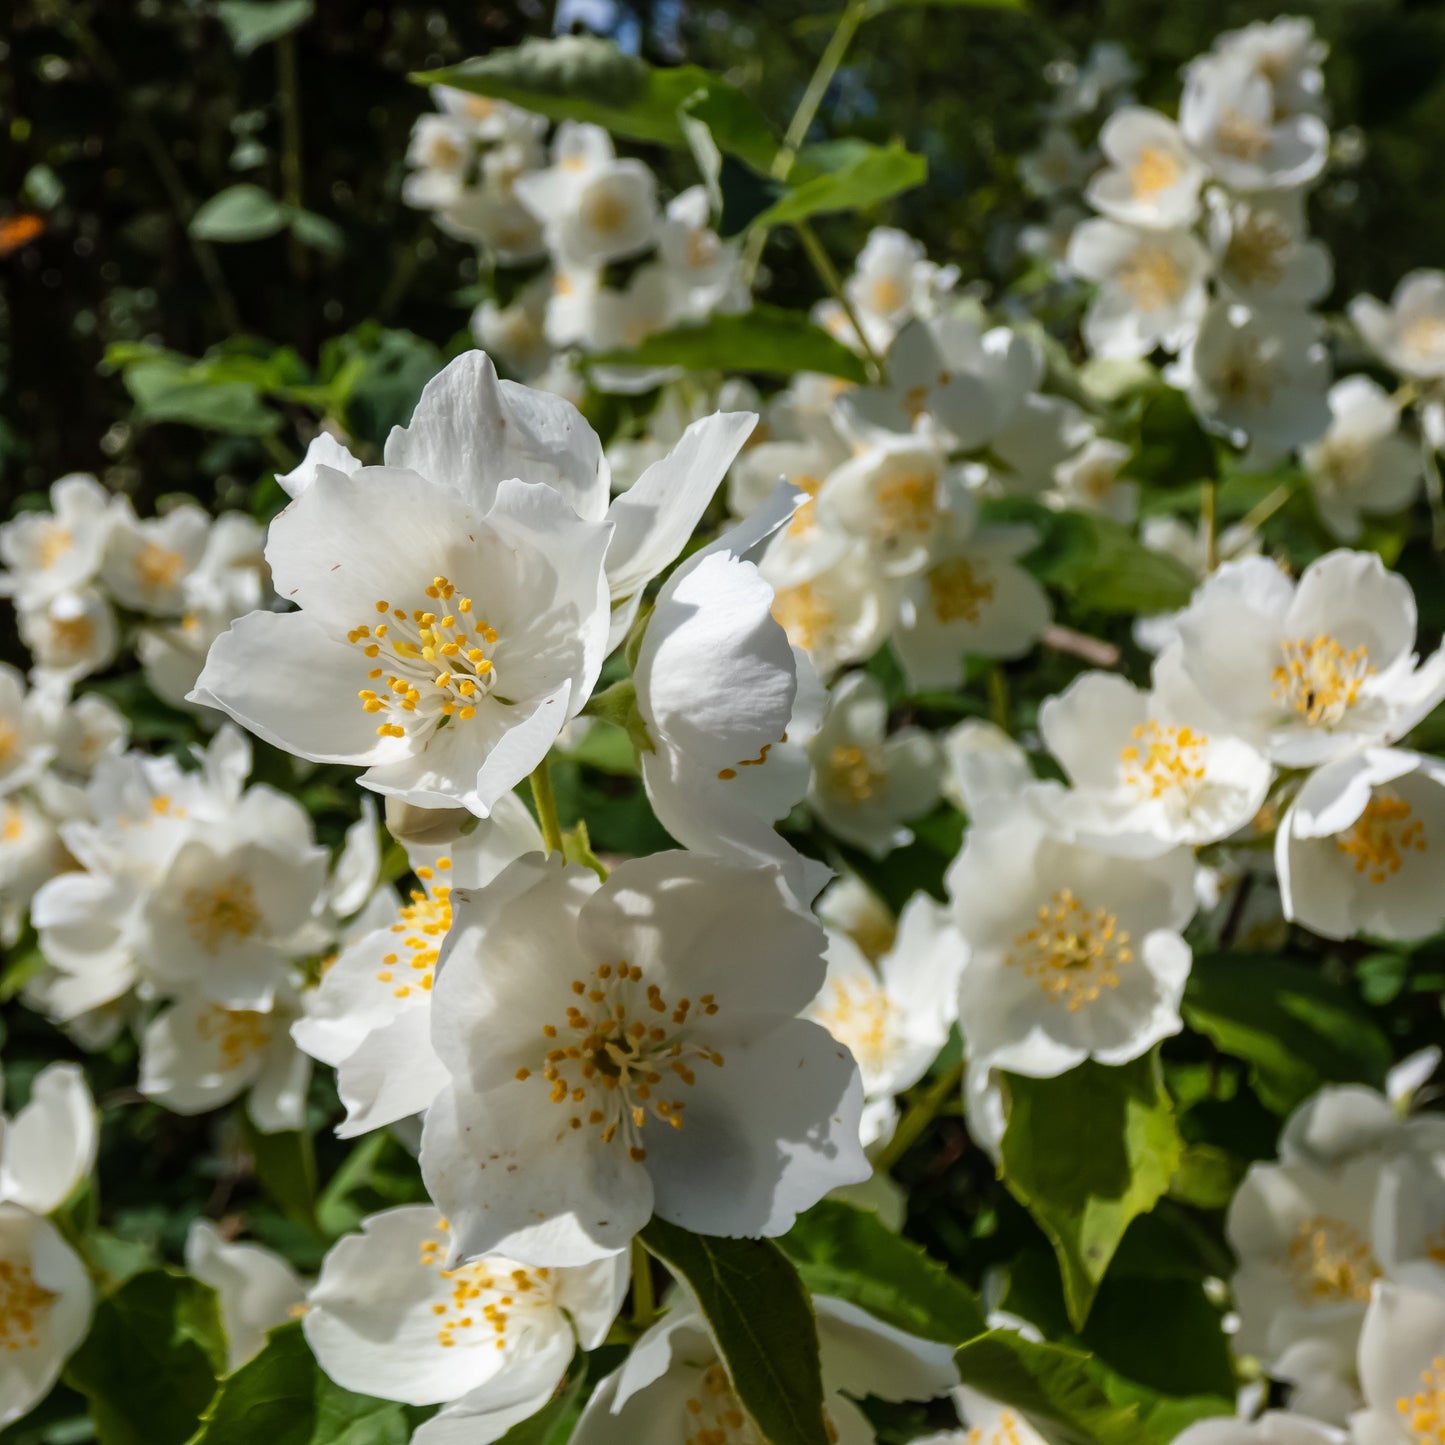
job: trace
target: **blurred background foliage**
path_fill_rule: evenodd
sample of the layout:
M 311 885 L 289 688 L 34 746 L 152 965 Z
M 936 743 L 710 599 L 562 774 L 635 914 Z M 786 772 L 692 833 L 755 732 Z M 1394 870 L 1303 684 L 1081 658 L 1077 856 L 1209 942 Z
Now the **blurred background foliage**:
M 148 342 L 194 358 L 231 339 L 233 349 L 266 357 L 271 394 L 305 423 L 309 385 L 339 383 L 355 431 L 379 439 L 446 351 L 464 345 L 466 317 L 479 294 L 476 257 L 398 200 L 408 134 L 415 116 L 431 107 L 407 75 L 515 43 L 526 36 L 591 26 L 661 64 L 688 58 L 746 86 L 781 131 L 836 21 L 836 9 L 804 0 L 511 0 L 507 3 L 378 4 L 375 0 L 279 0 L 305 20 L 281 40 L 267 41 L 258 18 L 277 9 L 254 0 L 11 0 L 0 32 L 0 105 L 9 132 L 5 149 L 7 214 L 0 247 L 0 458 L 8 510 L 71 469 L 97 471 L 148 509 L 158 495 L 186 492 L 209 504 L 266 510 L 275 496 L 253 497 L 254 483 L 288 459 L 295 438 L 264 416 L 220 435 L 169 425 L 131 426 L 132 400 L 104 357 L 118 343 Z M 1045 71 L 1102 38 L 1123 40 L 1141 68 L 1144 101 L 1173 107 L 1179 65 L 1223 31 L 1281 8 L 1267 0 L 1037 0 L 1030 12 L 904 5 L 869 22 L 828 94 L 814 133 L 903 140 L 929 158 L 927 185 L 865 215 L 829 219 L 819 228 L 842 262 L 855 254 L 869 226 L 886 220 L 921 236 L 936 259 L 956 262 L 992 293 L 1022 269 L 1011 240 L 1020 223 L 1037 216 L 1020 184 L 1016 157 L 1036 143 L 1050 90 Z M 1438 261 L 1437 238 L 1445 231 L 1435 138 L 1445 131 L 1445 6 L 1436 0 L 1321 0 L 1284 7 L 1310 16 L 1330 46 L 1327 86 L 1339 141 L 1330 180 L 1314 196 L 1314 225 L 1337 258 L 1337 298 L 1388 290 L 1410 268 Z M 238 182 L 256 185 L 311 217 L 311 225 L 240 244 L 209 243 L 187 231 L 196 207 Z M 768 256 L 775 295 L 793 301 L 817 290 L 790 231 L 778 232 Z M 650 150 L 646 157 L 680 187 L 692 181 L 685 155 Z M 234 337 L 263 338 L 290 350 L 236 347 Z

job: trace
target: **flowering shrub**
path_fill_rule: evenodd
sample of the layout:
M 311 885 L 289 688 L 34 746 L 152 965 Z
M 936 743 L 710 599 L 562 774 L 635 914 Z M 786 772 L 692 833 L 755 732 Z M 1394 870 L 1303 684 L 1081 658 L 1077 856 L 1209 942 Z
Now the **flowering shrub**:
M 418 77 L 435 104 L 414 126 L 400 197 L 478 258 L 469 329 L 447 357 L 385 333 L 336 337 L 317 360 L 239 337 L 196 359 L 138 341 L 110 353 L 142 425 L 168 421 L 272 445 L 245 511 L 180 502 L 148 511 L 91 475 L 66 475 L 0 525 L 0 573 L 26 666 L 0 666 L 0 915 L 14 1111 L 0 1141 L 0 1439 L 40 1442 L 686 1445 L 1436 1445 L 1445 1440 L 1445 1117 L 1435 1110 L 1445 909 L 1445 652 L 1439 648 L 1445 410 L 1445 273 L 1423 270 L 1330 312 L 1332 256 L 1310 232 L 1310 195 L 1333 165 L 1323 43 L 1305 18 L 1223 32 L 1159 107 L 1139 103 L 1130 56 L 1110 42 L 1064 69 L 1021 175 L 1040 213 L 1013 238 L 1029 269 L 995 293 L 887 225 L 844 259 L 813 228 L 929 184 L 905 141 L 809 140 L 820 99 L 851 44 L 889 24 L 887 0 L 851 0 L 783 137 L 745 90 L 697 66 L 654 67 L 595 36 L 532 40 Z M 223 249 L 284 232 L 298 253 L 337 245 L 331 221 L 245 182 L 196 209 L 190 236 Z M 239 46 L 287 45 L 310 6 L 222 5 Z M 768 269 L 783 235 L 815 266 L 826 300 L 786 305 Z

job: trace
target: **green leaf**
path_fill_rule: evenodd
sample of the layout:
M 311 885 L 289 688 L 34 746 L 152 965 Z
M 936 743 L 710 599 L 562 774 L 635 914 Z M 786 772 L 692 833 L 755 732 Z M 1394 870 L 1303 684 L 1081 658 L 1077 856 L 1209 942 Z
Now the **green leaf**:
M 287 206 L 286 210 L 288 222 L 293 235 L 303 244 L 328 254 L 337 254 L 343 249 L 344 239 L 340 228 L 332 221 L 315 213 L 298 207 Z
M 1243 1161 L 1215 1145 L 1204 1143 L 1188 1144 L 1183 1151 L 1178 1168 L 1169 1188 L 1169 1197 L 1201 1209 L 1223 1209 L 1228 1205 L 1245 1172 Z
M 693 1235 L 654 1217 L 641 1236 L 645 1245 L 691 1288 L 707 1320 L 738 1397 L 769 1445 L 826 1445 L 829 1438 L 823 1415 L 823 1390 L 815 1319 L 810 1300 L 797 1272 L 780 1249 L 768 1240 L 715 1238 Z
M 301 1131 L 262 1133 L 247 1116 L 243 1116 L 243 1136 L 257 1175 L 262 1185 L 285 1215 L 306 1224 L 314 1223 L 316 1192 L 316 1165 L 310 1137 Z
M 1082 1327 L 1110 1262 L 1131 1221 L 1150 1210 L 1167 1189 L 1178 1167 L 1182 1146 L 1157 1057 L 1152 1054 L 1122 1066 L 1108 1067 L 1090 1061 L 1057 1078 L 1037 1079 L 1008 1075 L 1008 1121 L 1001 1147 L 1002 1176 L 1011 1191 L 1029 1209 L 1054 1246 L 1060 1264 L 1068 1314 L 1076 1329 Z
M 876 1214 L 833 1200 L 825 1200 L 807 1212 L 779 1242 L 812 1292 L 845 1299 L 901 1330 L 924 1338 L 957 1345 L 987 1331 L 987 1323 L 977 1297 L 922 1248 L 886 1228 Z
M 1380 1088 L 1393 1057 L 1389 1043 L 1352 994 L 1311 967 L 1265 955 L 1228 954 L 1196 957 L 1185 993 L 1184 1016 L 1190 1027 L 1208 1036 L 1220 1050 L 1248 1063 L 1253 1088 L 1267 1108 L 1283 1116 L 1326 1083 L 1361 1082 Z
M 314 12 L 314 0 L 218 0 L 216 11 L 226 28 L 233 47 L 239 55 L 244 56 L 294 30 L 311 18 Z
M 123 374 L 124 385 L 135 403 L 135 420 L 143 425 L 169 421 L 239 435 L 267 435 L 281 428 L 281 417 L 266 406 L 256 385 L 239 381 L 212 381 L 168 360 L 128 365 Z
M 1184 486 L 1204 480 L 1218 480 L 1219 468 L 1215 446 L 1200 424 L 1186 396 L 1173 388 L 1159 388 L 1145 399 L 1140 413 L 1138 442 L 1134 456 L 1125 470 L 1126 475 L 1138 481 L 1162 487 Z
M 800 372 L 816 372 L 857 382 L 867 381 L 867 374 L 861 358 L 802 314 L 774 306 L 760 305 L 741 315 L 716 315 L 703 322 L 649 335 L 635 348 L 596 353 L 585 358 L 584 365 L 623 364 L 646 366 L 678 366 L 692 370 L 756 372 L 787 376 Z
M 335 1385 L 320 1369 L 307 1346 L 299 1322 L 274 1329 L 261 1353 L 224 1381 L 191 1445 L 308 1445 L 407 1445 L 414 1427 L 406 1409 L 398 1403 L 357 1394 Z
M 535 38 L 460 65 L 411 76 L 417 84 L 446 86 L 491 98 L 509 101 L 554 120 L 575 120 L 594 123 L 622 137 L 685 149 L 690 145 L 683 118 L 691 116 L 706 124 L 719 151 L 736 156 L 758 171 L 766 171 L 776 154 L 776 139 L 761 112 L 741 91 L 696 65 L 656 68 L 597 36 Z
M 253 183 L 239 183 L 220 192 L 197 208 L 189 223 L 190 234 L 198 239 L 220 242 L 247 242 L 266 238 L 281 232 L 288 225 L 288 207 L 264 190 Z
M 206 1286 L 174 1271 L 154 1270 L 135 1275 L 98 1304 L 88 1337 L 66 1367 L 65 1380 L 89 1401 L 100 1445 L 179 1445 L 190 1438 L 216 1387 L 216 1379 L 226 1365 L 224 1340 L 215 1293 Z
M 895 141 L 884 148 L 853 140 L 805 150 L 799 158 L 813 174 L 756 217 L 754 224 L 767 226 L 799 221 L 822 213 L 860 210 L 919 185 L 927 179 L 927 161 Z
M 1120 1378 L 1086 1353 L 1054 1344 L 1030 1342 L 1011 1330 L 994 1330 L 962 1347 L 955 1357 L 963 1383 L 1025 1414 L 1053 1445 L 1168 1445 L 1186 1425 L 1198 1419 L 1233 1413 L 1233 1401 L 1209 1396 L 1171 1399 Z

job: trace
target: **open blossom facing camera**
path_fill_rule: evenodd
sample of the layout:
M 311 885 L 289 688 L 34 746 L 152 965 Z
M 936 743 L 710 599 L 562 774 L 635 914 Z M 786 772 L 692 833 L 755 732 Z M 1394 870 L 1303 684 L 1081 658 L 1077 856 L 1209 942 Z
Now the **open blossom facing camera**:
M 429 1191 L 452 1224 L 454 1260 L 498 1250 L 536 1264 L 580 1264 L 624 1247 L 652 1214 L 703 1234 L 778 1234 L 829 1189 L 868 1176 L 857 1140 L 862 1091 L 853 1060 L 818 1025 L 795 1018 L 823 983 L 823 931 L 790 901 L 776 869 L 738 867 L 682 852 L 627 861 L 602 885 L 589 869 L 532 856 L 512 864 L 485 891 L 452 900 L 454 923 L 444 946 L 434 997 L 432 1037 L 451 1081 L 427 1114 L 420 1159 Z
M 1314 766 L 1371 744 L 1396 741 L 1445 697 L 1445 655 L 1438 651 L 1422 664 L 1415 653 L 1416 605 L 1407 581 L 1387 571 L 1376 554 L 1336 550 L 1311 564 L 1295 584 L 1271 561 L 1254 557 L 1224 564 L 1199 590 L 1176 624 L 1182 670 L 1229 729 L 1282 766 Z
M 373 1215 L 361 1221 L 361 1232 L 343 1237 L 327 1255 L 302 1320 L 307 1339 L 327 1375 L 346 1388 L 414 1404 L 443 1404 L 447 1407 L 412 1436 L 417 1445 L 493 1441 L 542 1407 L 560 1384 L 578 1344 L 589 1351 L 601 1344 L 621 1305 L 627 1282 L 626 1255 L 614 1255 L 575 1267 L 531 1267 L 493 1253 L 460 1265 L 448 1264 L 451 1228 L 430 1206 L 408 1206 Z
M 959 1021 L 973 1063 L 1037 1077 L 1057 1076 L 1089 1058 L 1108 1064 L 1127 1063 L 1182 1027 L 1178 1008 L 1192 959 L 1180 933 L 1195 912 L 1192 857 L 1183 849 L 1128 862 L 1059 838 L 1031 811 L 1020 807 L 975 824 L 947 877 L 953 914 L 971 953 L 960 983 Z

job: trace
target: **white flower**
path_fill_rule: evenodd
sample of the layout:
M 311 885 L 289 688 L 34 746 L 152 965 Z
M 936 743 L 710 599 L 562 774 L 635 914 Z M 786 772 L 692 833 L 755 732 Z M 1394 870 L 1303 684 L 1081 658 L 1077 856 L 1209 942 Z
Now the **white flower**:
M 1283 1163 L 1303 1163 L 1325 1168 L 1365 1152 L 1445 1156 L 1445 1118 L 1431 1112 L 1410 1112 L 1415 1092 L 1441 1063 L 1439 1049 L 1425 1049 L 1396 1065 L 1389 1074 L 1385 1094 L 1361 1085 L 1337 1085 L 1324 1087 L 1302 1103 L 1286 1120 L 1279 1139 L 1279 1157 Z
M 1055 477 L 1057 468 L 1095 436 L 1094 425 L 1082 408 L 1064 398 L 1035 392 L 1024 397 L 989 442 L 989 462 L 985 469 L 984 487 L 997 485 L 1005 494 L 1034 496 L 1042 492 Z
M 1171 229 L 1190 226 L 1199 215 L 1199 191 L 1206 174 L 1172 121 L 1158 112 L 1142 107 L 1130 106 L 1117 109 L 1105 122 L 1098 142 L 1110 165 L 1091 180 L 1085 196 L 1095 209 L 1118 222 L 1149 228 Z
M 1071 131 L 1061 125 L 1051 125 L 1045 131 L 1042 141 L 1036 149 L 1019 157 L 1019 173 L 1025 187 L 1035 197 L 1048 198 L 1083 188 L 1095 166 L 1095 157 L 1081 147 Z
M 845 285 L 846 295 L 870 332 L 870 341 L 881 332 L 885 347 L 902 325 L 912 319 L 934 315 L 939 301 L 958 281 L 958 267 L 940 267 L 928 260 L 922 243 L 902 231 L 889 227 L 872 228 Z
M 952 728 L 942 739 L 947 771 L 943 786 L 945 796 L 970 817 L 977 817 L 1027 795 L 1037 784 L 1027 756 L 1014 739 L 995 724 L 977 719 L 968 719 Z
M 1137 483 L 1120 477 L 1132 457 L 1132 449 L 1122 442 L 1097 437 L 1088 441 L 1082 449 L 1053 468 L 1054 486 L 1046 497 L 1050 504 L 1061 509 L 1097 512 L 1124 523 L 1132 522 L 1137 514 L 1139 489 Z
M 567 263 L 586 266 L 603 265 L 641 251 L 655 239 L 658 226 L 656 178 L 648 166 L 637 160 L 617 159 L 609 135 L 599 127 L 564 120 L 554 136 L 551 167 L 518 178 L 513 186 L 519 199 L 542 223 L 549 248 Z
M 776 552 L 771 548 L 759 565 L 763 578 L 776 586 L 772 614 L 783 627 L 791 644 L 807 653 L 818 672 L 826 677 L 842 665 L 866 659 L 879 647 L 897 615 L 897 585 L 879 572 L 866 545 L 860 542 L 844 550 L 827 568 L 801 581 L 791 581 L 777 571 Z M 780 547 L 787 539 L 783 535 L 773 546 Z
M 935 1434 L 915 1441 L 913 1445 L 1050 1445 L 1019 1412 L 967 1387 L 958 1386 L 951 1393 L 960 1418 L 966 1429 Z
M 911 899 L 899 917 L 894 945 L 873 965 L 847 935 L 830 933 L 827 953 L 828 973 L 821 992 L 804 1013 L 849 1049 L 859 1066 L 865 1097 L 862 1142 L 868 1148 L 890 1136 L 897 1118 L 893 1098 L 919 1081 L 942 1050 L 957 1014 L 958 978 L 967 959 L 967 948 L 945 909 L 921 893 Z
M 1303 196 L 1297 191 L 1238 199 L 1214 191 L 1210 198 L 1208 234 L 1220 283 L 1230 296 L 1250 306 L 1277 305 L 1304 307 L 1318 303 L 1328 291 L 1333 279 L 1333 263 L 1327 247 L 1307 235 Z
M 1322 110 L 1324 79 L 1320 68 L 1328 52 L 1328 46 L 1316 36 L 1312 20 L 1302 17 L 1280 16 L 1270 21 L 1254 21 L 1238 30 L 1223 32 L 1216 38 L 1213 49 L 1218 54 L 1242 60 L 1270 82 L 1276 114 L 1287 115 L 1303 112 L 1319 114 Z
M 1082 842 L 1099 849 L 1137 856 L 1161 853 L 1181 844 L 1196 846 L 1225 839 L 1247 825 L 1263 804 L 1274 773 L 1269 763 L 1245 741 L 1208 730 L 1209 709 L 1201 707 L 1170 653 L 1156 664 L 1153 690 L 1144 693 L 1118 675 L 1100 672 L 1082 673 L 1062 694 L 1045 700 L 1039 712 L 1039 730 L 1045 745 L 1060 763 L 1073 788 L 1053 799 L 1052 814 Z
M 856 874 L 844 873 L 831 882 L 814 904 L 816 915 L 830 932 L 844 935 L 875 966 L 893 948 L 897 935 L 897 921 L 882 900 Z
M 1276 837 L 1275 860 L 1286 917 L 1328 938 L 1346 938 L 1361 934 L 1393 939 L 1424 938 L 1445 926 L 1445 897 L 1440 888 L 1439 859 L 1430 855 L 1445 839 L 1445 762 L 1408 751 L 1368 748 L 1320 767 L 1307 778 L 1282 821 Z
M 304 1015 L 291 1026 L 292 1037 L 308 1055 L 337 1069 L 337 1087 L 348 1116 L 336 1132 L 346 1138 L 422 1112 L 448 1080 L 430 1042 L 432 987 L 439 950 L 452 921 L 451 890 L 484 887 L 513 859 L 542 847 L 541 834 L 521 799 L 509 793 L 501 798 L 490 816 L 446 848 L 413 845 L 409 851 L 420 885 L 403 905 L 392 895 L 386 912 L 368 907 L 368 921 L 376 913 L 376 922 L 348 942 L 325 969 L 319 988 L 303 996 Z
M 1082 324 L 1085 341 L 1094 356 L 1126 359 L 1146 356 L 1157 347 L 1176 352 L 1192 337 L 1206 309 L 1205 284 L 1212 266 L 1206 249 L 1190 231 L 1175 229 L 1147 229 L 1107 219 L 1091 219 L 1074 228 L 1065 262 L 1072 272 L 1099 285 Z
M 625 862 L 602 885 L 590 869 L 532 855 L 511 865 L 486 889 L 453 901 L 454 922 L 442 952 L 433 1011 L 433 1044 L 453 1078 L 426 1115 L 421 1154 L 423 1178 L 455 1231 L 453 1258 L 471 1258 L 497 1249 L 535 1263 L 586 1263 L 624 1246 L 653 1213 L 694 1232 L 775 1236 L 833 1187 L 865 1178 L 869 1169 L 857 1145 L 861 1087 L 853 1060 L 817 1026 L 793 1017 L 815 994 L 824 974 L 822 930 L 790 902 L 777 869 L 743 868 L 674 851 Z
M 235 1370 L 261 1352 L 268 1332 L 294 1316 L 307 1295 L 304 1285 L 280 1254 L 255 1243 L 230 1243 L 209 1220 L 198 1218 L 191 1222 L 184 1246 L 186 1272 L 215 1290 L 226 1336 L 228 1373 Z
M 85 588 L 98 575 L 108 538 L 124 504 L 105 490 L 93 475 L 74 473 L 61 478 L 50 489 L 51 511 L 24 512 L 0 526 L 0 595 L 13 596 L 21 608 L 36 608 L 64 594 Z
M 1404 376 L 1430 381 L 1445 376 L 1445 273 L 1437 270 L 1415 270 L 1404 277 L 1396 287 L 1388 306 L 1368 295 L 1355 298 L 1348 307 L 1350 318 L 1368 346 L 1388 365 Z
M 7 1425 L 24 1415 L 50 1391 L 66 1361 L 86 1336 L 92 1312 L 93 1290 L 81 1259 L 47 1220 L 15 1204 L 0 1204 L 0 1345 L 0 1426 Z
M 762 1439 L 742 1407 L 699 1310 L 689 1301 L 679 1302 L 635 1344 L 626 1363 L 597 1387 L 573 1433 L 574 1445 L 622 1445 L 690 1439 L 747 1442 Z M 815 1294 L 812 1301 L 817 1320 L 829 1437 L 844 1445 L 864 1445 L 876 1439 L 874 1428 L 849 1397 L 873 1396 L 885 1400 L 930 1399 L 946 1393 L 958 1381 L 950 1348 L 900 1332 L 845 1301 Z
M 216 1109 L 246 1093 L 247 1114 L 260 1132 L 294 1131 L 303 1127 L 311 1061 L 297 1049 L 288 1032 L 301 1007 L 291 994 L 277 994 L 268 1010 L 231 1009 L 192 992 L 166 1007 L 145 1028 L 142 1035 L 138 1092 L 180 1115 L 196 1115 Z
M 1202 421 L 1240 446 L 1252 442 L 1257 460 L 1273 457 L 1319 438 L 1329 426 L 1329 362 L 1316 317 L 1302 310 L 1271 308 L 1255 311 L 1221 301 L 1212 304 L 1170 378 L 1183 386 Z
M 678 299 L 676 309 L 680 317 L 703 318 L 718 310 L 735 311 L 747 308 L 748 293 L 741 280 L 739 248 L 735 242 L 724 242 L 712 227 L 707 191 L 700 185 L 682 192 L 668 203 L 658 237 L 658 254 Z
M 1040 1077 L 1057 1076 L 1089 1058 L 1111 1065 L 1130 1061 L 1182 1027 L 1178 1008 L 1192 959 L 1180 934 L 1195 910 L 1193 857 L 1182 848 L 1156 858 L 1127 861 L 1059 839 L 1031 810 L 1023 807 L 973 823 L 947 878 L 954 917 L 971 953 L 960 987 L 959 1020 L 972 1064 Z
M 27 1105 L 3 1121 L 3 1135 L 0 1139 L 0 1202 L 18 1205 L 40 1216 L 57 1211 L 90 1175 L 96 1162 L 99 1128 L 97 1111 L 82 1069 L 71 1063 L 54 1063 L 43 1068 L 33 1080 Z
M 506 307 L 499 306 L 495 299 L 487 298 L 472 315 L 470 326 L 478 344 L 516 375 L 532 381 L 545 370 L 554 353 L 546 333 L 547 304 L 553 292 L 552 279 L 544 273 L 521 288 Z
M 1294 584 L 1266 558 L 1247 558 L 1223 564 L 1200 588 L 1176 623 L 1182 668 L 1226 726 L 1279 764 L 1294 767 L 1314 766 L 1367 745 L 1392 742 L 1409 730 L 1445 696 L 1445 654 L 1438 652 L 1420 667 L 1413 651 L 1417 609 L 1408 583 L 1388 571 L 1376 554 L 1338 550 L 1313 562 Z
M 878 858 L 913 838 L 903 823 L 928 811 L 938 799 L 941 769 L 938 749 L 929 732 L 912 726 L 888 734 L 888 708 L 880 683 L 866 672 L 852 672 L 836 685 L 821 724 L 808 746 L 813 775 L 808 795 L 809 806 L 827 830 Z
M 36 781 L 54 756 L 54 707 L 48 706 L 45 694 L 28 691 L 22 674 L 8 664 L 0 663 L 0 797 Z
M 1247 192 L 1290 189 L 1309 183 L 1322 172 L 1328 155 L 1329 133 L 1322 120 L 1311 114 L 1278 114 L 1272 85 L 1255 66 L 1252 58 L 1244 55 L 1202 56 L 1189 66 L 1180 106 L 1180 129 L 1189 144 L 1219 180 L 1232 189 Z
M 64 592 L 36 605 L 21 604 L 17 608 L 19 636 L 34 657 L 33 676 L 42 680 L 49 676 L 58 681 L 72 682 L 105 668 L 116 656 L 119 640 L 115 613 L 103 593 L 93 586 L 76 591 Z
M 423 114 L 414 122 L 407 149 L 406 160 L 412 171 L 402 183 L 402 198 L 406 204 L 421 209 L 442 209 L 455 204 L 465 189 L 476 149 L 474 128 L 463 119 L 451 115 Z
M 413 1404 L 445 1403 L 450 1407 L 418 1431 L 413 1441 L 491 1442 L 542 1407 L 562 1380 L 578 1343 L 590 1350 L 601 1344 L 627 1291 L 627 1256 L 618 1254 L 576 1267 L 532 1268 L 494 1253 L 460 1266 L 448 1266 L 450 1228 L 433 1207 L 422 1205 L 386 1210 L 362 1221 L 361 1232 L 343 1237 L 326 1256 L 303 1318 L 303 1332 L 323 1371 L 343 1387 Z
M 210 514 L 195 504 L 182 504 L 161 517 L 139 520 L 127 502 L 117 509 L 101 569 L 101 578 L 118 603 L 138 611 L 164 616 L 177 615 L 185 608 L 185 582 L 202 561 L 212 524 Z
M 1373 1283 L 1383 1274 L 1377 1243 L 1388 1227 L 1387 1212 L 1400 1209 L 1399 1195 L 1386 1184 L 1403 1163 L 1365 1154 L 1326 1171 L 1301 1164 L 1257 1164 L 1251 1167 L 1230 1204 L 1227 1221 L 1228 1240 L 1240 1264 L 1232 1285 L 1241 1324 L 1236 1337 L 1238 1350 L 1259 1355 L 1268 1369 L 1280 1365 L 1291 1374 L 1298 1365 L 1290 1359 L 1304 1345 L 1318 1345 L 1347 1372 Z
M 1175 1437 L 1174 1445 L 1345 1445 L 1342 1433 L 1302 1413 L 1272 1410 L 1254 1420 L 1242 1418 L 1212 1418 L 1195 1422 Z
M 1300 456 L 1310 480 L 1320 518 L 1334 536 L 1347 542 L 1358 538 L 1362 529 L 1362 514 L 1390 514 L 1406 508 L 1419 493 L 1423 469 L 1418 446 L 1399 433 L 1399 411 L 1382 387 L 1363 374 L 1344 378 L 1331 388 L 1328 399 L 1333 421 L 1321 440 L 1303 449 Z
M 0 798 L 0 942 L 8 946 L 17 940 L 24 924 L 26 913 L 38 891 L 64 869 L 66 856 L 55 824 L 25 791 Z
M 429 91 L 439 109 L 462 123 L 470 134 L 482 142 L 493 143 L 543 135 L 547 127 L 546 118 L 506 101 L 450 87 L 435 86 Z
M 1377 1284 L 1367 1310 L 1359 1344 L 1358 1371 L 1366 1408 L 1350 1421 L 1356 1445 L 1432 1445 L 1445 1427 L 1445 1286 L 1422 1279 L 1407 1284 Z
M 1025 655 L 1043 635 L 1052 614 L 1044 588 L 1015 560 L 1034 547 L 1037 538 L 1031 527 L 995 526 L 972 531 L 956 521 L 946 528 L 926 568 L 904 584 L 900 626 L 893 638 L 894 649 L 912 688 L 961 686 L 967 656 L 1014 658 Z
M 805 655 L 795 650 L 772 613 L 774 592 L 744 555 L 787 518 L 793 504 L 784 491 L 770 509 L 764 509 L 680 566 L 660 590 L 633 669 L 638 709 L 652 746 L 640 752 L 642 778 L 657 818 L 680 844 L 711 855 L 743 861 L 780 863 L 794 892 L 806 902 L 820 886 L 817 866 L 806 863 L 772 828 L 805 795 L 810 771 L 804 746 L 819 724 L 826 696 Z

